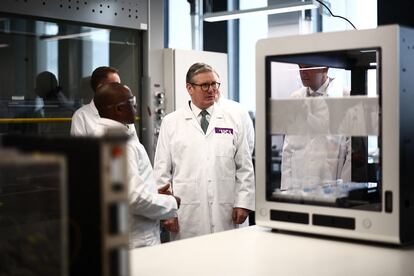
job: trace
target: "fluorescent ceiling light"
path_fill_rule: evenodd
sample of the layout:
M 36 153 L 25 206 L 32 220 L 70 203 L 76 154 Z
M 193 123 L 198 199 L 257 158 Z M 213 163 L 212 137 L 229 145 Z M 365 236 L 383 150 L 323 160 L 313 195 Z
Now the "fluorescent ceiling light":
M 360 50 L 361 53 L 373 53 L 378 51 L 375 49 L 370 49 L 368 50 Z
M 300 71 L 318 70 L 328 68 L 325 66 L 314 66 L 312 67 L 307 67 L 297 69 Z
M 70 34 L 64 35 L 44 35 L 40 36 L 40 39 L 44 41 L 50 42 L 51 41 L 56 41 L 70 39 L 93 39 L 94 41 L 105 42 L 113 44 L 126 45 L 131 46 L 135 46 L 136 44 L 137 43 L 126 41 L 121 41 L 109 40 L 109 34 L 110 30 L 102 29 L 100 30 L 95 30 L 79 33 Z M 108 37 L 105 37 L 105 34 L 108 34 Z
M 42 36 L 42 38 L 41 39 L 45 41 L 53 41 L 69 39 L 80 38 L 87 37 L 91 36 L 100 32 L 102 32 L 102 30 L 98 30 L 94 31 L 90 31 L 81 33 L 77 33 L 65 35 L 48 35 Z
M 250 16 L 266 15 L 292 12 L 305 10 L 318 8 L 318 5 L 313 2 L 315 1 L 302 1 L 304 2 L 299 2 L 282 4 L 252 9 L 244 10 L 232 11 L 224 12 L 206 13 L 203 17 L 204 21 L 210 22 L 214 22 L 227 20 L 238 19 Z

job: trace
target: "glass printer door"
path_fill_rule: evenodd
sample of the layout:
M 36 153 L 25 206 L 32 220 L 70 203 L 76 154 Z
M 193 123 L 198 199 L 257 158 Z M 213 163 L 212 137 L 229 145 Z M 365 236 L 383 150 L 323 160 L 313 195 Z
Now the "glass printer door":
M 266 199 L 272 201 L 377 211 L 381 211 L 380 136 L 380 114 L 379 59 L 380 49 L 361 49 L 298 55 L 267 57 L 266 63 L 267 77 L 267 126 L 267 178 Z

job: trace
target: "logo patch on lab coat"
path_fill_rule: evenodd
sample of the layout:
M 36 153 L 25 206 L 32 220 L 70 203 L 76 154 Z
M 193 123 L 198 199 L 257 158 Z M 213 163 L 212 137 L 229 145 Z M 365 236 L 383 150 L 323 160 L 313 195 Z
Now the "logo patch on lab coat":
M 217 128 L 216 126 L 215 131 L 215 133 L 224 134 L 233 134 L 233 129 L 231 128 Z

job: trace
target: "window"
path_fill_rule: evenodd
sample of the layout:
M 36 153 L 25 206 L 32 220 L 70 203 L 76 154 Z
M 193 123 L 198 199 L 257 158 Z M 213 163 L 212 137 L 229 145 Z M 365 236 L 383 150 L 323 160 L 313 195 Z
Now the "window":
M 124 29 L 109 29 L 46 21 L 3 16 L 0 20 L 0 57 L 2 61 L 0 67 L 2 74 L 0 78 L 0 133 L 49 134 L 69 134 L 70 124 L 73 112 L 81 106 L 90 102 L 93 97 L 93 93 L 89 83 L 89 78 L 93 70 L 99 66 L 113 66 L 119 70 L 121 79 L 138 97 L 141 71 L 140 53 L 141 35 L 139 31 Z

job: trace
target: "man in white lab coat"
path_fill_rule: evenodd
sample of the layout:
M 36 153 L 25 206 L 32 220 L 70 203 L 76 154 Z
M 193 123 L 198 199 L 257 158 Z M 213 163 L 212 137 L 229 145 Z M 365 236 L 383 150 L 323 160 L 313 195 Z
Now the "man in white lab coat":
M 130 219 L 129 218 L 130 234 L 130 249 L 134 248 L 154 245 L 160 243 L 159 224 L 159 219 L 167 219 L 175 216 L 181 200 L 167 192 L 169 184 L 164 186 L 157 191 L 156 184 L 153 175 L 153 170 L 147 154 L 143 146 L 139 141 L 134 131 L 129 128 L 129 124 L 133 123 L 136 113 L 136 101 L 129 88 L 119 83 L 110 83 L 100 86 L 94 98 L 95 104 L 100 116 L 97 122 L 94 135 L 99 136 L 104 134 L 107 129 L 112 128 L 117 128 L 125 132 L 130 137 L 126 145 L 128 162 L 127 172 L 127 176 L 129 187 Z
M 181 198 L 181 207 L 178 213 L 178 219 L 163 225 L 172 232 L 171 239 L 176 240 L 237 228 L 240 224 L 247 224 L 246 219 L 250 211 L 255 209 L 255 200 L 254 174 L 250 152 L 241 118 L 237 116 L 232 116 L 219 105 L 215 103 L 217 91 L 220 85 L 217 75 L 209 65 L 201 63 L 196 63 L 191 66 L 187 73 L 186 82 L 186 87 L 191 99 L 185 107 L 165 116 L 162 122 L 155 155 L 154 170 L 158 186 L 168 182 L 172 183 L 172 192 Z
M 74 136 L 88 136 L 93 135 L 97 123 L 100 117 L 95 105 L 93 98 L 90 103 L 85 105 L 80 108 L 73 114 L 72 118 L 71 129 L 70 133 Z M 101 66 L 94 70 L 91 76 L 90 82 L 92 90 L 96 93 L 97 89 L 104 84 L 113 82 L 117 83 L 121 82 L 118 72 L 118 70 L 112 67 L 105 66 Z M 133 123 L 132 122 L 129 126 L 131 130 L 136 131 Z
M 299 124 L 306 124 L 298 126 L 294 122 L 292 127 L 296 129 L 302 129 L 302 133 L 298 135 L 286 135 L 284 140 L 282 158 L 282 173 L 281 190 L 294 189 L 312 189 L 325 182 L 331 182 L 340 179 L 347 181 L 351 181 L 351 153 L 350 138 L 342 135 L 327 135 L 329 132 L 329 111 L 323 97 L 338 97 L 349 96 L 349 90 L 345 89 L 342 85 L 334 79 L 328 77 L 328 67 L 300 65 L 300 76 L 304 87 L 292 93 L 291 97 L 295 98 L 318 97 L 304 100 L 303 109 L 298 112 L 298 116 L 305 117 L 300 120 L 298 120 Z

